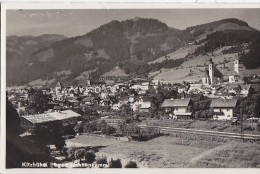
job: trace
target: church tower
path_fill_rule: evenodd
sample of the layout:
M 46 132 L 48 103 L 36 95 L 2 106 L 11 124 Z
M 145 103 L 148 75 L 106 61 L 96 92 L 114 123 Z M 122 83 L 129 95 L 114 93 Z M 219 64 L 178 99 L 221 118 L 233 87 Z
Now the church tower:
M 234 62 L 234 71 L 238 76 L 239 74 L 239 52 L 238 55 L 235 59 Z
M 210 59 L 209 68 L 209 73 L 210 83 L 208 84 L 213 85 L 214 83 L 214 62 L 213 64 L 212 59 Z

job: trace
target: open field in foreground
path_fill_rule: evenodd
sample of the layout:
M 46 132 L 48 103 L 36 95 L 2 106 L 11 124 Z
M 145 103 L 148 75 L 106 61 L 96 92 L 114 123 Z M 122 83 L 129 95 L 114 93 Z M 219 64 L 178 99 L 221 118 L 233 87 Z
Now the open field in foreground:
M 260 168 L 260 144 L 245 143 L 241 142 L 235 142 L 237 143 L 232 142 L 218 147 L 202 153 L 198 156 L 191 160 L 189 167 L 201 167 L 220 168 L 224 168 L 228 167 L 233 168 L 256 168 L 254 167 Z
M 139 167 L 167 168 L 196 167 L 260 167 L 260 145 L 256 143 L 233 141 L 229 142 L 220 139 L 212 140 L 208 138 L 191 138 L 185 137 L 163 136 L 144 142 L 124 142 L 115 140 L 114 138 L 98 137 L 83 135 L 67 141 L 72 142 L 76 142 L 84 146 L 92 145 L 103 146 L 96 154 L 97 157 L 106 156 L 108 160 L 112 159 L 120 158 L 122 162 L 123 166 L 129 161 L 132 160 L 136 161 Z

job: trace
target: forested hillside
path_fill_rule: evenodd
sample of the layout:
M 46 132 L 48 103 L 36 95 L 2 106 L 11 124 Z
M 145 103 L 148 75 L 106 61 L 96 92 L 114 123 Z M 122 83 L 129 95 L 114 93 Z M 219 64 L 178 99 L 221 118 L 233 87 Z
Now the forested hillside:
M 185 30 L 180 30 L 168 27 L 166 24 L 155 19 L 134 18 L 134 19 L 122 21 L 112 21 L 97 28 L 84 35 L 70 38 L 56 35 L 52 37 L 35 37 L 18 37 L 14 36 L 7 38 L 7 85 L 22 85 L 38 79 L 46 80 L 59 81 L 74 83 L 80 74 L 95 69 L 97 73 L 97 77 L 117 66 L 121 68 L 128 74 L 142 76 L 147 76 L 148 72 L 158 71 L 162 68 L 171 68 L 178 67 L 185 61 L 194 57 L 212 52 L 217 49 L 227 46 L 231 46 L 234 52 L 241 44 L 247 43 L 250 49 L 248 53 L 244 55 L 244 63 L 247 68 L 254 68 L 259 67 L 259 46 L 258 31 L 250 27 L 246 22 L 236 19 L 226 19 L 196 26 L 189 27 Z M 176 60 L 167 59 L 167 55 L 175 51 L 180 48 L 189 46 L 191 44 L 197 46 L 194 52 L 188 54 L 184 57 L 180 57 Z M 148 63 L 162 57 L 166 57 L 162 62 Z M 67 71 L 71 73 L 65 75 L 60 73 L 60 72 Z M 232 51 L 231 49 L 224 51 Z

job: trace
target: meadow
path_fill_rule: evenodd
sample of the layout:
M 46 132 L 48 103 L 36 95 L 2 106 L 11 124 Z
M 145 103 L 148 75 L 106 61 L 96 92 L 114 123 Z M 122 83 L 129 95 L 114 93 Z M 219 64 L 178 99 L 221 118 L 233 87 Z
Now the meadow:
M 126 142 L 115 140 L 115 138 L 107 137 L 98 137 L 85 135 L 81 135 L 79 139 L 78 137 L 67 141 L 81 143 L 82 146 L 96 145 L 100 146 L 103 145 L 96 154 L 97 157 L 102 157 L 106 156 L 108 160 L 112 158 L 115 159 L 120 158 L 122 162 L 123 166 L 130 160 L 136 161 L 140 168 L 146 167 L 153 168 L 206 168 L 204 167 L 216 168 L 251 167 L 256 168 L 260 167 L 260 148 L 259 143 L 253 142 L 232 141 L 228 139 L 199 136 L 184 136 L 176 135 L 159 137 L 145 142 Z

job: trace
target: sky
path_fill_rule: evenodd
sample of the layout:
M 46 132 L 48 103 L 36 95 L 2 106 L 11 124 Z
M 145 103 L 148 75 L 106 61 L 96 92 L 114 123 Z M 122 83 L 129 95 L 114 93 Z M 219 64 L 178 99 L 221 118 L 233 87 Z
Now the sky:
M 111 10 L 101 9 L 75 9 L 71 10 L 7 10 L 6 21 L 6 29 L 7 35 L 32 35 L 37 36 L 43 34 L 61 34 L 70 37 L 82 35 L 100 26 L 113 20 L 118 20 L 120 21 L 137 17 L 157 19 L 165 23 L 170 27 L 173 27 L 179 29 L 184 29 L 187 27 L 210 22 L 227 18 L 236 18 L 244 21 L 254 28 L 260 30 L 260 9 L 144 9 L 146 10 L 138 9 L 115 9 Z

